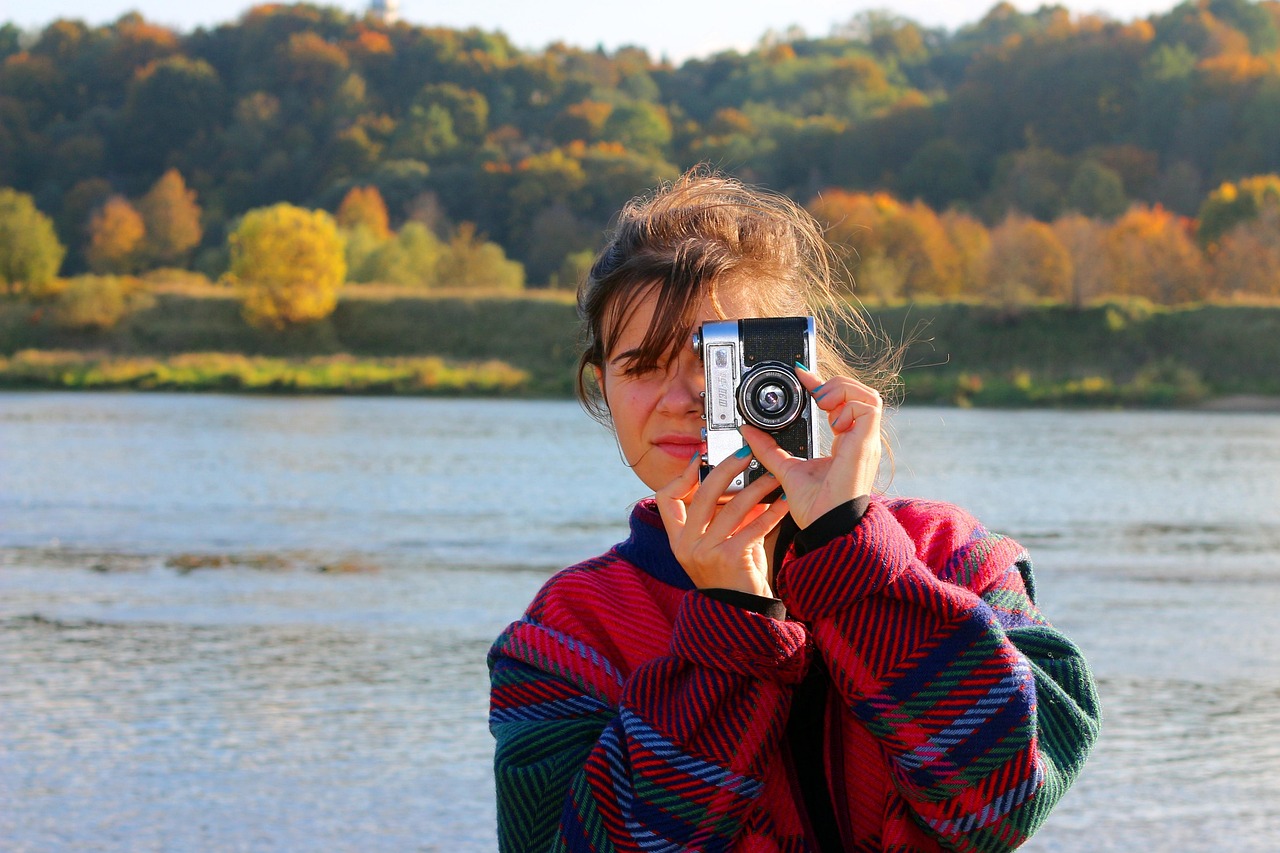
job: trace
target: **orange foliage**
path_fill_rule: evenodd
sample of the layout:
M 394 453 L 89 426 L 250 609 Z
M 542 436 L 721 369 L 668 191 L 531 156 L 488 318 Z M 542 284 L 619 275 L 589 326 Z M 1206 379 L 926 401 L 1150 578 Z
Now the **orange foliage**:
M 85 254 L 90 267 L 96 272 L 130 272 L 134 270 L 145 234 L 145 225 L 142 217 L 125 197 L 117 195 L 112 197 L 91 216 L 89 228 L 90 242 Z
M 1025 216 L 1015 214 L 1008 217 L 991 232 L 991 244 L 987 259 L 986 296 L 1009 308 L 1040 300 L 1062 301 L 1067 297 L 1072 278 L 1073 268 L 1071 257 L 1050 226 Z
M 385 202 L 378 188 L 374 186 L 352 187 L 344 197 L 336 213 L 336 219 L 339 226 L 349 229 L 359 227 L 367 228 L 378 240 L 384 240 L 390 237 L 389 217 Z
M 1210 287 L 1203 257 L 1192 236 L 1193 222 L 1159 206 L 1149 207 L 1135 205 L 1111 227 L 1106 238 L 1106 251 L 1108 278 L 1114 291 L 1120 295 L 1144 297 L 1161 304 L 1170 305 L 1198 301 L 1209 295 Z

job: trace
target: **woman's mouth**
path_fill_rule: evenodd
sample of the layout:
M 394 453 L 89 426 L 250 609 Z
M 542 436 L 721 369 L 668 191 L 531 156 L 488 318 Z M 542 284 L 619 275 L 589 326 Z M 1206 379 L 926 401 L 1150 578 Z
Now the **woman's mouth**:
M 693 456 L 701 452 L 703 444 L 700 438 L 676 435 L 660 436 L 652 445 L 669 455 L 686 462 Z

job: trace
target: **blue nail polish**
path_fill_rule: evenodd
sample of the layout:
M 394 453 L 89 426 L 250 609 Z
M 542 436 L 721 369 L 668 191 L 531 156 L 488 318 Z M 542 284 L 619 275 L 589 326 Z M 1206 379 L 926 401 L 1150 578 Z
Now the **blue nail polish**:
M 752 451 L 749 445 L 745 445 L 734 452 L 734 456 L 740 458 L 745 458 L 751 455 Z
M 794 361 L 795 367 L 808 371 L 807 366 L 802 363 L 798 361 Z

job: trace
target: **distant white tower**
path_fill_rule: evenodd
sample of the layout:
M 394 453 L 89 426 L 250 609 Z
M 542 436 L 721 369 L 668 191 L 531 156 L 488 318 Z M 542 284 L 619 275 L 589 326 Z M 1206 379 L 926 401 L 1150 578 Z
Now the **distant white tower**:
M 399 0 L 370 0 L 370 4 L 369 11 L 371 15 L 387 24 L 392 24 L 397 22 L 400 18 L 399 11 Z

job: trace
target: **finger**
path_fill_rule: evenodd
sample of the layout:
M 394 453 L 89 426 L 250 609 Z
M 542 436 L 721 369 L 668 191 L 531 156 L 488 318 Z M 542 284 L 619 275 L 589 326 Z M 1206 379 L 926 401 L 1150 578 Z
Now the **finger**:
M 812 391 L 814 399 L 819 408 L 830 413 L 836 410 L 843 404 L 850 401 L 857 401 L 873 405 L 880 401 L 880 395 L 876 390 L 856 380 L 846 377 L 835 377 Z
M 856 424 L 865 424 L 869 426 L 878 421 L 881 411 L 880 407 L 868 403 L 857 401 L 851 401 L 845 403 L 839 411 L 830 413 L 829 418 L 833 433 L 838 434 L 852 430 Z
M 750 539 L 763 539 L 782 519 L 789 511 L 789 505 L 785 497 L 770 504 L 763 512 L 736 531 L 733 535 Z
M 764 508 L 760 502 L 780 486 L 772 474 L 764 474 L 753 481 L 722 506 L 708 525 L 706 531 L 707 536 L 722 539 L 735 535 L 743 524 Z
M 735 478 L 747 470 L 751 463 L 751 448 L 744 445 L 740 450 L 721 461 L 702 480 L 692 500 L 686 501 L 688 512 L 687 524 L 695 525 L 700 530 L 705 530 L 717 512 L 720 501 Z
M 809 369 L 797 361 L 794 365 L 796 375 L 805 389 L 812 394 L 816 392 L 823 385 L 823 381 L 820 375 L 815 371 Z
M 796 463 L 796 457 L 781 448 L 771 434 L 750 425 L 742 425 L 740 431 L 758 461 L 770 472 L 781 480 L 790 466 Z
M 687 502 L 698 486 L 698 473 L 700 466 L 700 454 L 695 454 L 680 475 L 655 493 L 657 507 L 666 527 L 669 532 L 683 528 L 687 521 Z

